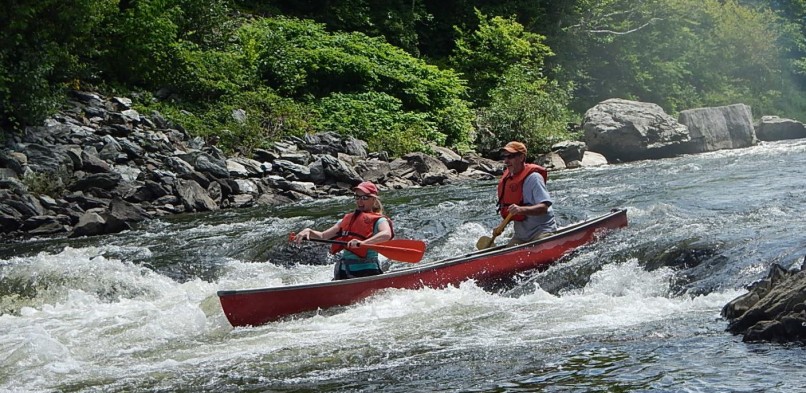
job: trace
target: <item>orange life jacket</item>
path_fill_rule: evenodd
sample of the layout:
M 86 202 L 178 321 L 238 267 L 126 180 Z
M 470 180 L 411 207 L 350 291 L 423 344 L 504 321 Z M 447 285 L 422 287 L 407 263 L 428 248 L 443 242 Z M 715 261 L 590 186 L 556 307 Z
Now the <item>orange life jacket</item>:
M 526 163 L 524 167 L 518 174 L 511 176 L 508 169 L 505 170 L 498 184 L 498 208 L 501 215 L 505 219 L 508 215 L 508 209 L 509 205 L 516 204 L 521 205 L 523 202 L 523 184 L 527 176 L 533 173 L 539 173 L 542 177 L 545 183 L 548 178 L 548 173 L 546 169 L 539 165 Z M 518 221 L 522 221 L 526 219 L 526 215 L 517 215 L 512 217 L 512 220 Z
M 348 242 L 353 239 L 364 240 L 372 236 L 377 221 L 382 218 L 386 218 L 392 232 L 392 238 L 394 238 L 394 231 L 392 226 L 392 222 L 387 216 L 372 212 L 364 212 L 357 210 L 355 212 L 347 213 L 342 219 L 340 223 L 340 229 L 334 240 Z M 348 250 L 361 258 L 366 258 L 368 249 L 352 248 Z M 330 251 L 333 255 L 347 247 L 341 244 L 332 244 Z

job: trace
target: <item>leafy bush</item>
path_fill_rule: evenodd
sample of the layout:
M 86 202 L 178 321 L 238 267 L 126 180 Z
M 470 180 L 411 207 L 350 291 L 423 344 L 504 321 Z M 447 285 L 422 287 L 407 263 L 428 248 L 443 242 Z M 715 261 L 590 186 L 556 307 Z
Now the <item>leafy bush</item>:
M 99 59 L 101 68 L 107 73 L 107 79 L 129 85 L 154 86 L 164 79 L 164 71 L 169 70 L 176 66 L 172 44 L 178 40 L 179 28 L 175 22 L 181 13 L 181 9 L 170 0 L 146 0 L 128 3 L 128 8 L 123 4 L 119 13 L 111 16 L 104 23 L 102 35 L 104 50 Z
M 267 148 L 274 142 L 287 135 L 301 135 L 312 130 L 310 123 L 315 119 L 315 113 L 307 106 L 279 96 L 270 89 L 261 88 L 255 91 L 247 91 L 225 96 L 209 105 L 200 105 L 192 109 L 194 113 L 186 110 L 170 102 L 159 103 L 143 106 L 141 110 L 152 109 L 160 111 L 164 116 L 177 124 L 181 124 L 191 135 L 200 136 L 209 139 L 214 136 L 219 138 L 219 147 L 228 152 L 238 151 L 248 157 L 254 148 Z M 242 111 L 245 116 L 243 121 L 237 119 L 233 114 L 237 111 Z
M 70 174 L 66 171 L 61 171 L 54 173 L 46 173 L 32 172 L 26 175 L 22 180 L 29 192 L 35 195 L 46 195 L 55 198 L 60 198 L 65 194 L 69 181 L 64 180 L 70 178 Z
M 525 31 L 522 25 L 517 22 L 512 17 L 507 19 L 497 16 L 490 18 L 476 10 L 476 15 L 479 20 L 478 29 L 472 32 L 466 32 L 457 28 L 456 48 L 450 60 L 453 67 L 467 77 L 473 102 L 482 107 L 487 105 L 490 100 L 489 92 L 498 84 L 501 77 L 507 69 L 516 64 L 524 64 L 531 68 L 538 70 L 542 69 L 545 57 L 553 55 L 551 49 L 543 43 L 545 37 Z
M 572 139 L 572 135 L 567 130 L 567 125 L 574 116 L 566 107 L 570 98 L 569 88 L 563 88 L 556 82 L 547 81 L 536 71 L 524 65 L 517 65 L 512 67 L 503 75 L 501 83 L 490 92 L 491 100 L 489 107 L 479 110 L 478 122 L 479 134 L 477 141 L 479 150 L 486 152 L 495 151 L 510 140 L 517 140 L 523 142 L 534 152 L 548 152 L 551 145 L 562 140 Z
M 236 95 L 242 90 L 252 88 L 254 76 L 250 66 L 242 55 L 234 50 L 203 50 L 197 45 L 186 41 L 173 44 L 171 49 L 175 52 L 174 68 L 162 71 L 162 85 L 182 94 L 182 96 L 192 101 L 200 102 L 214 100 L 224 96 Z
M 285 95 L 309 102 L 342 94 L 362 97 L 358 101 L 374 101 L 375 97 L 368 99 L 360 94 L 376 92 L 396 98 L 401 110 L 427 122 L 416 127 L 419 133 L 437 143 L 468 143 L 472 117 L 463 98 L 466 89 L 457 74 L 450 70 L 442 70 L 410 55 L 378 38 L 368 37 L 359 33 L 326 33 L 322 24 L 285 18 L 272 18 L 258 21 L 250 26 L 250 35 L 256 39 L 258 48 L 257 73 L 263 82 Z M 339 118 L 331 116 L 332 125 L 337 129 L 347 129 L 350 124 L 335 125 Z M 433 124 L 439 124 L 441 132 L 431 132 Z
M 336 93 L 319 101 L 318 109 L 321 116 L 316 128 L 325 131 L 334 131 L 343 135 L 350 135 L 368 142 L 370 150 L 377 151 L 386 150 L 395 157 L 411 151 L 427 151 L 429 142 L 444 143 L 445 136 L 437 131 L 435 124 L 427 119 L 427 114 L 403 111 L 400 100 L 385 93 L 371 92 L 372 93 L 350 94 Z
M 30 2 L 17 2 L 13 5 L 7 3 L 0 14 L 0 124 L 18 128 L 25 125 L 38 124 L 48 115 L 54 111 L 63 99 L 63 88 L 84 73 L 85 67 L 82 58 L 95 53 L 96 47 L 92 41 L 94 32 L 103 18 L 116 11 L 115 2 L 109 1 L 81 0 L 66 2 L 55 0 L 42 0 Z

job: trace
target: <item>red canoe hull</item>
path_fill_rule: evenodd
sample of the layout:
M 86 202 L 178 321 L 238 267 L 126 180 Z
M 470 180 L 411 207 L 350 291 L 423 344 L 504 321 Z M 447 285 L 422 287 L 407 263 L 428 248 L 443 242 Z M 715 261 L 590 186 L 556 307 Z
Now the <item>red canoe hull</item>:
M 368 297 L 377 291 L 389 288 L 416 289 L 424 287 L 441 288 L 471 279 L 483 282 L 488 282 L 510 277 L 517 273 L 537 268 L 552 263 L 576 248 L 591 242 L 607 231 L 627 226 L 626 209 L 614 209 L 611 213 L 563 228 L 551 237 L 511 248 L 497 247 L 443 260 L 418 264 L 410 268 L 398 270 L 375 276 L 313 284 L 256 289 L 219 291 L 218 295 L 225 315 L 233 326 L 259 325 L 298 313 L 349 305 Z

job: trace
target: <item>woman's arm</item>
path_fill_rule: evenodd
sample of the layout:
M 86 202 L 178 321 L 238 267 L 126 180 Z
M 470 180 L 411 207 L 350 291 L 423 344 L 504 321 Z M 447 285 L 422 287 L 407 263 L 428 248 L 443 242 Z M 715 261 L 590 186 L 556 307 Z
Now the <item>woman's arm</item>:
M 378 232 L 372 236 L 362 241 L 355 239 L 351 240 L 347 245 L 351 248 L 358 247 L 363 244 L 374 244 L 386 241 L 392 239 L 392 234 L 391 227 L 387 219 L 382 219 L 378 221 Z
M 310 228 L 306 228 L 299 232 L 295 237 L 295 242 L 299 243 L 304 240 L 313 239 L 330 239 L 334 237 L 338 234 L 340 226 L 341 220 L 335 224 L 331 227 L 324 231 L 317 231 Z

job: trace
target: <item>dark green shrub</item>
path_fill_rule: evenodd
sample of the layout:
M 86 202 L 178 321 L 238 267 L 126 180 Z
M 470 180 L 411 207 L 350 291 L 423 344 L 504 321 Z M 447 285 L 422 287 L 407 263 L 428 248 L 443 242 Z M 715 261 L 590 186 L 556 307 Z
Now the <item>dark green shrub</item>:
M 21 180 L 31 194 L 38 195 L 46 195 L 55 198 L 61 198 L 66 192 L 70 177 L 70 173 L 66 171 L 61 171 L 54 173 L 47 173 L 31 172 Z
M 427 114 L 403 111 L 400 100 L 385 93 L 372 92 L 357 94 L 348 94 L 336 93 L 319 101 L 318 107 L 320 119 L 316 127 L 322 131 L 334 131 L 343 135 L 350 135 L 368 142 L 369 149 L 373 151 L 385 150 L 394 156 L 413 151 L 427 151 L 429 142 L 444 143 L 445 136 L 437 131 L 435 124 L 427 119 Z
M 191 108 L 185 105 L 181 106 L 168 102 L 154 104 L 142 107 L 144 111 L 155 109 L 161 112 L 165 117 L 182 126 L 192 135 L 209 139 L 214 136 L 219 137 L 219 147 L 228 152 L 240 151 L 248 157 L 253 149 L 270 147 L 271 143 L 289 135 L 300 135 L 313 130 L 310 124 L 315 118 L 315 114 L 307 106 L 279 96 L 270 89 L 260 89 L 256 91 L 247 91 L 222 97 L 210 105 L 198 105 L 189 111 L 182 108 Z M 245 116 L 245 121 L 240 121 L 232 114 L 240 109 Z
M 101 20 L 116 10 L 115 3 L 106 1 L 80 0 L 68 2 L 53 0 L 30 1 L 4 5 L 0 17 L 0 124 L 16 128 L 21 126 L 40 123 L 46 116 L 54 111 L 63 98 L 64 87 L 72 85 L 88 71 L 83 59 L 94 54 L 98 47 L 94 40 L 94 34 Z
M 558 83 L 546 80 L 536 71 L 524 65 L 517 65 L 512 67 L 503 75 L 501 83 L 490 92 L 491 100 L 489 107 L 479 110 L 478 122 L 479 134 L 477 140 L 478 148 L 485 152 L 495 151 L 509 141 L 517 140 L 525 143 L 532 152 L 548 152 L 551 145 L 559 141 L 574 138 L 567 130 L 567 125 L 573 118 L 573 114 L 568 110 L 567 105 L 570 98 L 569 88 L 562 88 Z
M 256 22 L 249 27 L 249 34 L 256 40 L 258 49 L 257 72 L 262 81 L 284 95 L 310 102 L 339 94 L 358 96 L 365 93 L 378 92 L 397 99 L 402 110 L 430 122 L 417 127 L 420 135 L 437 137 L 430 142 L 459 144 L 468 143 L 472 117 L 463 98 L 466 89 L 457 74 L 449 70 L 442 70 L 410 55 L 378 38 L 368 37 L 359 33 L 327 33 L 322 25 L 311 22 L 284 18 L 272 18 Z M 430 132 L 435 123 L 439 125 L 439 132 Z M 332 122 L 337 122 L 339 118 L 331 117 Z M 365 96 L 358 101 L 366 101 Z
M 490 100 L 490 91 L 498 85 L 506 71 L 515 64 L 522 64 L 536 70 L 542 70 L 544 63 L 544 58 L 553 55 L 551 49 L 543 43 L 545 37 L 526 31 L 514 18 L 488 17 L 476 9 L 476 15 L 479 20 L 478 28 L 470 33 L 457 29 L 456 49 L 450 59 L 452 66 L 467 78 L 472 100 L 479 107 L 486 106 Z

